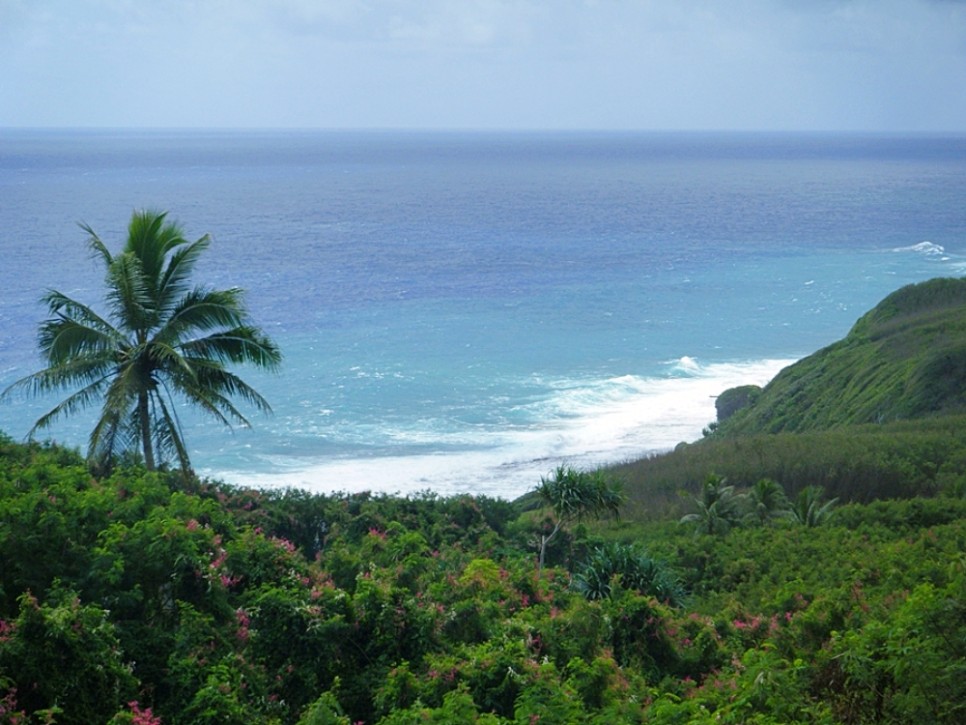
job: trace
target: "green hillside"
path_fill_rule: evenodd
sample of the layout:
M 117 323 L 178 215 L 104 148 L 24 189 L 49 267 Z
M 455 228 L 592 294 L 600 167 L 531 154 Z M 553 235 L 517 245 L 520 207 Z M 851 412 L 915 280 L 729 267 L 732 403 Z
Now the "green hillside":
M 750 403 L 719 423 L 718 434 L 729 436 L 763 433 L 819 431 L 849 425 L 891 422 L 966 411 L 966 279 L 943 278 L 904 287 L 890 295 L 857 322 L 845 338 L 786 368 L 756 396 L 744 396 Z
M 739 490 L 747 490 L 763 477 L 777 481 L 791 497 L 810 486 L 820 486 L 829 497 L 855 502 L 934 495 L 942 492 L 961 497 L 966 490 L 966 279 L 941 279 L 900 288 L 859 319 L 845 338 L 786 368 L 764 389 L 748 385 L 725 390 L 717 399 L 718 422 L 700 442 L 679 445 L 674 451 L 624 463 L 613 470 L 624 482 L 628 499 L 625 514 L 633 518 L 651 520 L 682 515 L 710 473 L 724 477 Z

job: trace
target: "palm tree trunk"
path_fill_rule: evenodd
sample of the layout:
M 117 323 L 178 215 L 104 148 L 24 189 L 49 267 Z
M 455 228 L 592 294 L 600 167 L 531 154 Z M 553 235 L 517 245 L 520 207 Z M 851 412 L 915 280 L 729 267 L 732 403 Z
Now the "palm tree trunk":
M 151 434 L 151 428 L 149 414 L 149 402 L 147 392 L 141 392 L 138 397 L 138 410 L 140 422 L 141 434 L 146 469 L 150 471 L 155 469 L 154 455 Z

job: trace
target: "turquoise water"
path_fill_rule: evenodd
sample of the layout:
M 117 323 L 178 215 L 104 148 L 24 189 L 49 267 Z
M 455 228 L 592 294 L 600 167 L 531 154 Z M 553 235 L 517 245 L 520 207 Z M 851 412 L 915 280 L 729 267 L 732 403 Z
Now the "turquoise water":
M 255 318 L 282 346 L 286 361 L 279 376 L 245 374 L 269 399 L 276 413 L 232 434 L 184 410 L 188 443 L 199 471 L 239 484 L 307 486 L 320 490 L 471 491 L 511 497 L 528 490 L 559 462 L 585 466 L 634 458 L 695 438 L 714 416 L 713 395 L 734 384 L 766 382 L 784 365 L 843 336 L 858 316 L 902 284 L 964 272 L 966 245 L 966 139 L 939 137 L 623 134 L 260 133 L 0 131 L 0 285 L 0 385 L 4 386 L 41 365 L 33 350 L 40 295 L 50 286 L 97 305 L 100 279 L 76 222 L 89 222 L 109 245 L 119 246 L 132 208 L 167 208 L 195 237 L 210 231 L 215 241 L 199 273 L 215 285 L 245 287 Z M 0 404 L 0 429 L 21 438 L 46 403 L 16 399 Z M 83 446 L 89 421 L 78 417 L 50 431 L 56 439 Z

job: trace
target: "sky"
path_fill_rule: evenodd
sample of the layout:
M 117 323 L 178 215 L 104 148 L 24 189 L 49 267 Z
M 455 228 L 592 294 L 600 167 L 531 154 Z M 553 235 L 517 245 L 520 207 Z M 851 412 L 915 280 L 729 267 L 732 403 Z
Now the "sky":
M 0 127 L 269 128 L 413 128 L 418 129 L 858 131 L 966 132 L 966 0 L 0 0 Z

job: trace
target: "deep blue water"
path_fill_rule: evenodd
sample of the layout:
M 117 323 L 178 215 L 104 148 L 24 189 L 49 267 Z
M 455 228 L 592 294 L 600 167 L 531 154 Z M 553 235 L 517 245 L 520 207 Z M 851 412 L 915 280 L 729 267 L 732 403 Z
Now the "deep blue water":
M 669 134 L 255 133 L 6 131 L 0 135 L 0 387 L 39 368 L 34 331 L 45 313 L 38 300 L 48 286 L 99 306 L 101 273 L 88 255 L 78 221 L 89 223 L 108 244 L 118 248 L 133 208 L 168 209 L 193 238 L 210 231 L 215 241 L 198 275 L 216 286 L 244 286 L 255 318 L 282 346 L 286 363 L 278 376 L 239 371 L 271 400 L 274 417 L 252 416 L 255 429 L 230 432 L 184 411 L 192 460 L 201 471 L 240 484 L 309 486 L 321 490 L 475 491 L 510 497 L 526 491 L 559 462 L 588 466 L 641 456 L 696 437 L 714 416 L 713 395 L 736 383 L 764 383 L 785 364 L 840 338 L 863 312 L 901 285 L 966 270 L 966 137 L 928 137 Z M 19 439 L 54 400 L 0 402 L 0 429 Z M 83 447 L 90 419 L 77 418 L 50 431 L 56 439 Z

